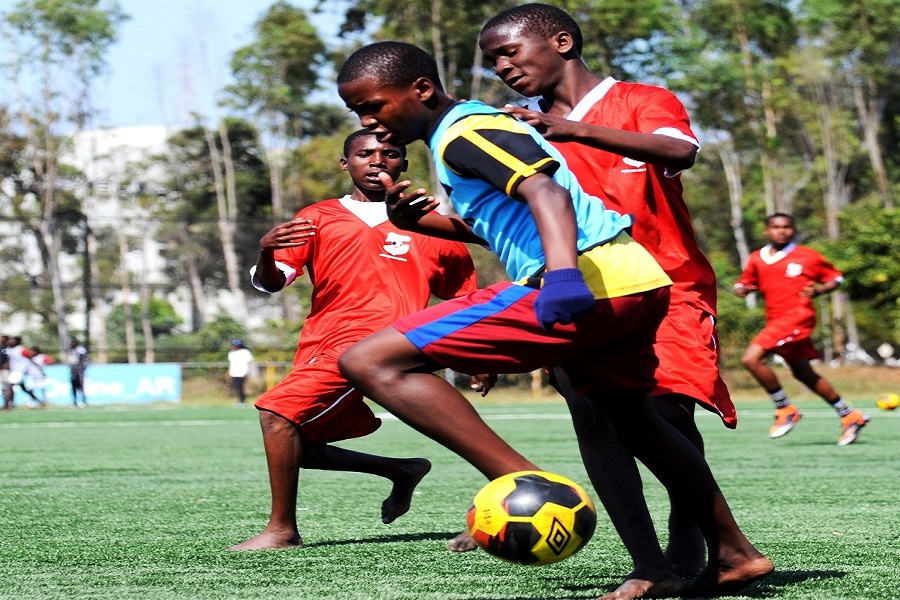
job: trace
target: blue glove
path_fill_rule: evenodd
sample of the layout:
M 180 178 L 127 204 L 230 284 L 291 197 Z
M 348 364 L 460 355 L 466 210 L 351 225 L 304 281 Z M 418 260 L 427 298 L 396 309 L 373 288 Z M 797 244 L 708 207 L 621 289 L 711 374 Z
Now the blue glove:
M 576 268 L 568 268 L 547 272 L 543 277 L 543 284 L 534 303 L 534 309 L 538 321 L 544 329 L 550 330 L 556 322 L 564 325 L 569 324 L 584 316 L 595 309 L 595 297 L 586 284 L 580 271 Z

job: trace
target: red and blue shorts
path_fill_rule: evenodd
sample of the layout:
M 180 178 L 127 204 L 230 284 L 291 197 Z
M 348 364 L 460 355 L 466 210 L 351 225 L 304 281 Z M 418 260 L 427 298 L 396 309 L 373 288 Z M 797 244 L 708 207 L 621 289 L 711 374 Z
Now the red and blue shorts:
M 503 282 L 436 305 L 395 321 L 393 326 L 435 363 L 465 374 L 492 373 L 520 373 L 557 365 L 566 371 L 576 391 L 583 394 L 607 394 L 626 389 L 652 390 L 657 383 L 654 377 L 657 361 L 653 348 L 657 327 L 667 311 L 669 292 L 667 287 L 615 298 L 596 300 L 596 310 L 571 325 L 556 325 L 548 332 L 538 323 L 533 304 L 539 290 L 530 287 Z
M 329 442 L 365 436 L 377 430 L 382 423 L 365 402 L 361 393 L 351 386 L 338 370 L 336 354 L 321 353 L 302 364 L 295 364 L 291 372 L 280 382 L 261 396 L 255 403 L 256 409 L 271 411 L 298 425 L 304 440 L 315 442 Z

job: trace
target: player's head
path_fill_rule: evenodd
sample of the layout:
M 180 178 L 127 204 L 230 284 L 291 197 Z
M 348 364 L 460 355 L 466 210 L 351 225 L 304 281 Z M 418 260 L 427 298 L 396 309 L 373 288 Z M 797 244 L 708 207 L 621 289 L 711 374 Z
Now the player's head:
M 786 213 L 778 212 L 767 216 L 764 221 L 765 225 L 764 233 L 767 239 L 776 247 L 783 247 L 792 241 L 796 233 L 794 220 L 793 216 Z
M 562 76 L 562 67 L 566 60 L 580 60 L 583 43 L 582 31 L 572 17 L 561 9 L 546 4 L 532 3 L 508 9 L 491 18 L 482 28 L 479 43 L 486 60 L 491 63 L 498 76 L 512 89 L 526 96 L 543 95 L 555 82 L 555 78 Z
M 354 52 L 341 67 L 337 79 L 339 94 L 346 104 L 360 119 L 361 125 L 376 134 L 379 140 L 401 145 L 426 137 L 429 125 L 435 117 L 430 114 L 447 99 L 438 75 L 436 62 L 427 52 L 411 44 L 390 41 L 371 44 Z
M 361 129 L 350 134 L 345 140 L 343 156 L 340 160 L 342 170 L 347 171 L 357 190 L 371 201 L 384 201 L 384 186 L 377 175 L 382 172 L 387 173 L 395 182 L 408 166 L 405 146 L 398 146 L 388 142 L 380 142 L 372 131 Z
M 244 348 L 244 343 L 243 341 L 239 339 L 234 339 L 236 340 L 232 340 L 231 344 L 232 348 L 241 349 L 239 348 Z

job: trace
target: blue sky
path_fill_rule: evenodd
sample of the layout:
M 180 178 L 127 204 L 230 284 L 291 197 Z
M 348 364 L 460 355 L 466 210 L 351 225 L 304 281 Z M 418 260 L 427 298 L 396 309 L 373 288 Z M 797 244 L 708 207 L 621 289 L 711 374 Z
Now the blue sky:
M 212 92 L 228 83 L 228 62 L 232 52 L 253 40 L 252 25 L 273 2 L 256 0 L 119 0 L 123 11 L 131 17 L 119 30 L 119 39 L 107 53 L 108 72 L 96 82 L 93 92 L 94 103 L 103 113 L 99 124 L 107 126 L 165 125 L 171 127 L 182 126 L 189 111 L 197 111 L 210 117 L 217 114 Z M 309 15 L 327 44 L 332 45 L 341 17 L 340 13 L 333 12 L 323 15 Z M 292 4 L 309 10 L 315 0 L 292 0 Z M 13 0 L 0 0 L 1 6 Z

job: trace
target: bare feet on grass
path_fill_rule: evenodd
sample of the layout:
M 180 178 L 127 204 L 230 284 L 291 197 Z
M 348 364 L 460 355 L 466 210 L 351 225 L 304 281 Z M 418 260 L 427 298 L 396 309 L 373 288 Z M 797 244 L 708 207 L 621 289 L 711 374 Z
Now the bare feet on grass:
M 456 536 L 447 543 L 448 549 L 453 552 L 466 552 L 474 550 L 478 547 L 470 533 L 468 531 L 464 531 Z
M 772 573 L 775 569 L 774 563 L 769 559 L 761 554 L 751 556 L 731 557 L 719 560 L 718 568 L 708 567 L 704 573 L 690 585 L 686 592 L 686 596 L 697 597 L 712 597 L 733 595 L 740 590 Z
M 303 543 L 302 539 L 296 530 L 290 531 L 275 531 L 267 528 L 263 532 L 229 548 L 230 551 L 271 550 L 275 549 L 296 548 L 303 548 Z
M 381 509 L 383 523 L 388 524 L 404 514 L 409 510 L 413 493 L 417 485 L 431 469 L 431 464 L 428 460 L 421 458 L 405 459 L 407 474 L 403 477 L 393 480 L 393 487 L 389 496 L 383 501 Z
M 687 584 L 681 579 L 673 575 L 668 577 L 654 581 L 636 578 L 629 576 L 617 589 L 610 593 L 599 597 L 598 600 L 632 600 L 642 598 L 662 598 L 679 596 L 686 590 Z

